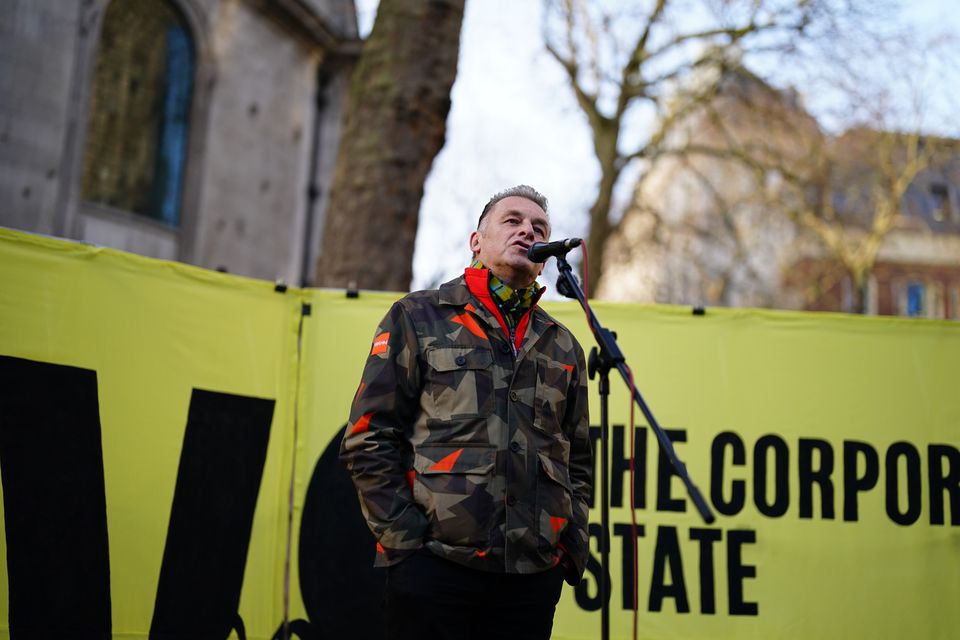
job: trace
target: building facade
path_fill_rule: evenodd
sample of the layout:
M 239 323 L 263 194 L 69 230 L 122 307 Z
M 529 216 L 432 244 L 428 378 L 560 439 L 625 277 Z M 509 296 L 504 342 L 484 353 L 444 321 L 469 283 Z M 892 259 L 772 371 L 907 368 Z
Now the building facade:
M 632 202 L 608 242 L 598 296 L 614 300 L 714 306 L 744 306 L 866 313 L 960 320 L 960 142 L 895 134 L 866 128 L 853 129 L 838 136 L 828 136 L 805 110 L 797 93 L 777 90 L 741 67 L 720 78 L 717 95 L 672 131 L 666 146 L 683 152 L 665 154 L 649 167 L 638 184 Z M 892 228 L 884 231 L 861 296 L 838 250 L 812 231 L 818 219 L 841 235 L 847 248 L 865 250 L 883 202 L 872 195 L 889 178 L 905 175 L 907 159 L 928 153 L 926 158 L 895 205 Z M 809 181 L 789 183 L 787 176 L 809 176 Z M 889 163 L 875 157 L 885 153 Z
M 346 87 L 359 47 L 354 0 L 33 0 L 11 0 L 0 15 L 0 202 L 0 225 L 271 280 L 309 284 L 337 149 Z

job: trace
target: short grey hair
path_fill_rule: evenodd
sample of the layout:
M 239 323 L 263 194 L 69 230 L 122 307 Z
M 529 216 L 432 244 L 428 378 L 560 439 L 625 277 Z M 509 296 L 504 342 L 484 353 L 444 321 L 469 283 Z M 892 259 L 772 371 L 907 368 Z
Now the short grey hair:
M 549 215 L 547 198 L 535 189 L 528 185 L 522 184 L 499 192 L 492 196 L 485 206 L 478 221 L 477 228 L 479 229 L 483 223 L 488 213 L 494 208 L 497 203 L 506 198 L 511 197 L 520 197 L 528 199 L 538 205 L 543 211 Z

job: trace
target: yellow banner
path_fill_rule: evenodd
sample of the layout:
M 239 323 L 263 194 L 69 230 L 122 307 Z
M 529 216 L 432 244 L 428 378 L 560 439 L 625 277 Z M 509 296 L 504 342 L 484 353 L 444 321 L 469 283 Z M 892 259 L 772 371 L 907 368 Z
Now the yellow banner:
M 0 229 L 0 462 L 3 508 L 0 512 L 0 636 L 109 634 L 145 638 L 152 632 L 212 637 L 273 638 L 287 618 L 291 637 L 376 637 L 383 575 L 372 568 L 373 541 L 363 524 L 350 483 L 335 454 L 375 327 L 396 295 L 284 289 L 268 283 Z M 631 638 L 632 554 L 636 553 L 640 638 L 950 638 L 960 622 L 960 401 L 953 392 L 960 369 L 960 323 L 710 308 L 700 317 L 685 308 L 595 303 L 595 312 L 619 339 L 640 390 L 718 518 L 706 526 L 660 453 L 652 431 L 636 413 L 635 531 L 630 524 L 628 393 L 618 378 L 612 379 L 610 446 L 610 584 L 611 638 Z M 591 512 L 594 553 L 581 586 L 565 588 L 554 626 L 554 638 L 576 640 L 600 637 L 599 489 Z M 593 342 L 578 306 L 551 302 L 546 308 L 574 331 L 588 350 Z M 591 415 L 598 449 L 600 407 L 591 382 Z
M 595 311 L 618 335 L 637 385 L 717 516 L 715 526 L 706 527 L 659 455 L 653 436 L 638 417 L 636 491 L 639 628 L 640 638 L 861 638 L 950 637 L 960 625 L 960 476 L 960 401 L 952 390 L 960 370 L 960 324 L 822 314 L 710 309 L 701 317 L 677 307 L 632 307 L 596 303 Z M 611 624 L 613 637 L 630 638 L 629 583 L 630 519 L 623 425 L 630 421 L 626 386 L 613 384 L 611 445 Z M 584 611 L 596 605 L 596 570 L 557 616 L 555 638 L 589 638 L 596 617 Z M 555 313 L 589 345 L 577 311 L 568 307 Z
M 242 624 L 248 637 L 270 638 L 282 618 L 284 568 L 296 382 L 299 294 L 274 292 L 274 285 L 104 249 L 0 230 L 0 395 L 0 470 L 2 476 L 4 536 L 0 556 L 0 630 L 24 637 L 91 637 L 106 630 L 118 636 L 146 638 L 151 629 L 195 637 L 223 637 Z

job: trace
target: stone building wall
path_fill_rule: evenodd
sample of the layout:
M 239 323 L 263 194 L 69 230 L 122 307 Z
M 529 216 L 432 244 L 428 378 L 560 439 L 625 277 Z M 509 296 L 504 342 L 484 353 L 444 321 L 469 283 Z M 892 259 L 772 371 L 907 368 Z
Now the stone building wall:
M 75 123 L 70 112 L 71 80 L 75 71 L 74 53 L 81 29 L 79 3 L 53 0 L 9 0 L 0 14 L 0 224 L 39 233 L 63 235 L 61 194 L 64 171 L 61 161 L 68 132 Z
M 339 138 L 342 95 L 358 48 L 354 0 L 163 0 L 184 18 L 192 39 L 195 62 L 179 220 L 174 226 L 136 212 L 134 203 L 98 197 L 90 175 L 84 180 L 85 157 L 98 151 L 88 146 L 91 119 L 103 118 L 111 96 L 96 96 L 93 87 L 103 21 L 110 0 L 65 3 L 60 0 L 11 0 L 0 18 L 0 83 L 0 180 L 0 225 L 70 238 L 255 277 L 303 284 L 317 245 L 311 243 L 322 226 L 323 205 Z M 123 163 L 133 174 L 155 154 L 147 131 L 117 131 L 120 141 L 99 152 L 127 154 Z

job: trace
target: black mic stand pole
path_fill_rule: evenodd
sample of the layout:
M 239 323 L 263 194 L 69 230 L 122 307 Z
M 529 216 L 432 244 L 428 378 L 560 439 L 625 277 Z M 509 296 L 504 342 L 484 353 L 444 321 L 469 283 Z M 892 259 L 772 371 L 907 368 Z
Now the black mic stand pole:
M 624 356 L 617 343 L 615 334 L 601 326 L 592 310 L 587 303 L 582 289 L 564 255 L 557 255 L 558 274 L 557 289 L 563 296 L 577 300 L 587 315 L 590 328 L 599 346 L 591 349 L 588 366 L 590 380 L 599 372 L 599 387 L 601 399 L 601 535 L 600 539 L 601 571 L 599 582 L 599 593 L 601 600 L 601 640 L 609 640 L 609 595 L 608 591 L 609 539 L 608 460 L 608 429 L 609 370 L 615 367 L 629 388 L 631 383 Z M 640 393 L 634 386 L 633 397 L 657 438 L 662 451 L 685 486 L 690 497 L 704 521 L 708 524 L 715 522 L 715 517 L 699 491 L 690 478 L 684 465 L 677 456 L 671 442 L 657 422 Z M 631 589 L 635 591 L 635 585 L 631 584 Z
M 598 383 L 601 406 L 600 448 L 602 453 L 601 462 L 601 535 L 599 543 L 601 559 L 601 567 L 599 585 L 599 595 L 601 603 L 601 640 L 608 640 L 610 636 L 609 624 L 610 602 L 609 589 L 612 584 L 608 574 L 610 541 L 609 530 L 609 463 L 607 453 L 609 449 L 608 441 L 609 425 L 608 411 L 609 403 L 609 363 L 601 360 L 596 347 L 591 347 L 588 363 L 588 373 L 591 380 L 599 373 Z

